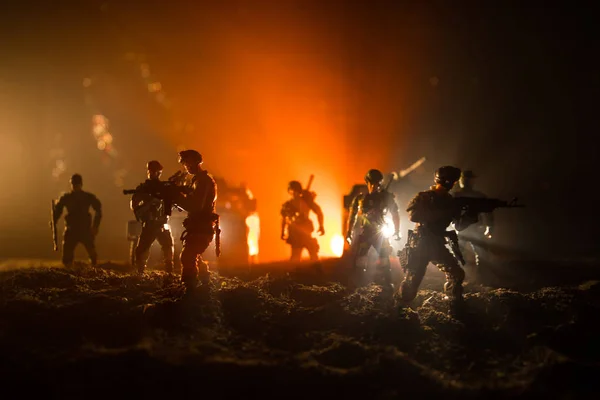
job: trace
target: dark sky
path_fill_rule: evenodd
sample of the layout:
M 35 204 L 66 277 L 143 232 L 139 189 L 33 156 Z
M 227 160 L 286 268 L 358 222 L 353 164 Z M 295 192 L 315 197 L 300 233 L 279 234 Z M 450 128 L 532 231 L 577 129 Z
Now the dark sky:
M 88 2 L 29 6 L 23 2 L 2 7 L 0 93 L 4 123 L 22 145 L 21 157 L 5 153 L 3 208 L 22 204 L 23 197 L 49 198 L 67 186 L 47 179 L 52 161 L 47 154 L 59 125 L 70 165 L 75 165 L 104 200 L 116 230 L 122 231 L 129 212 L 113 184 L 115 170 L 127 169 L 126 186 L 143 179 L 143 165 L 150 156 L 163 158 L 169 170 L 173 169 L 175 146 L 194 140 L 214 154 L 217 148 L 209 133 L 224 125 L 234 133 L 221 146 L 236 144 L 257 154 L 252 144 L 261 138 L 242 133 L 242 125 L 229 121 L 236 118 L 267 136 L 274 117 L 257 118 L 271 102 L 274 95 L 249 94 L 262 62 L 280 62 L 284 67 L 272 79 L 285 88 L 286 83 L 307 98 L 318 92 L 331 106 L 324 121 L 332 121 L 334 113 L 344 114 L 343 135 L 331 139 L 344 149 L 344 185 L 361 181 L 363 172 L 371 166 L 400 169 L 424 155 L 429 160 L 412 179 L 417 187 L 427 188 L 435 168 L 445 163 L 476 170 L 480 188 L 492 196 L 522 198 L 528 209 L 499 211 L 500 243 L 538 253 L 546 251 L 568 254 L 596 251 L 596 131 L 596 109 L 599 81 L 592 13 L 581 8 L 501 2 L 302 1 L 262 2 L 235 1 L 209 2 Z M 94 111 L 110 116 L 120 156 L 106 164 L 85 133 Z M 125 60 L 127 52 L 141 53 L 174 101 L 169 109 L 152 100 L 140 82 L 138 66 Z M 46 200 L 11 214 L 21 223 L 4 222 L 19 235 L 45 234 L 46 204 Z M 250 163 L 264 166 L 246 180 L 264 181 L 278 159 L 262 154 L 247 158 L 231 157 L 238 171 Z M 81 81 L 88 76 L 102 82 L 86 91 L 94 103 L 85 104 Z M 317 70 L 315 88 L 302 83 L 301 70 Z M 216 172 L 232 175 L 225 165 L 216 162 Z M 264 91 L 283 93 L 281 87 L 267 87 Z M 197 126 L 196 131 L 185 132 L 185 123 Z M 271 196 L 264 188 L 258 187 L 263 198 Z M 325 96 L 319 92 L 318 85 L 329 88 Z M 284 76 L 284 70 L 300 70 Z

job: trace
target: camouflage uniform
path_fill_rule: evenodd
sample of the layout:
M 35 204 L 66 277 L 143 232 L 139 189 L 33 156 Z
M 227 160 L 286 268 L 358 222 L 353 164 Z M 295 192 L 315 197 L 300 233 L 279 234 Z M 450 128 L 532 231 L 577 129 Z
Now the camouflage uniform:
M 471 249 L 475 257 L 475 262 L 477 267 L 481 266 L 485 253 L 485 249 L 475 241 L 475 243 L 469 238 L 483 240 L 488 237 L 491 237 L 491 233 L 493 226 L 493 213 L 481 213 L 478 217 L 478 222 L 466 228 L 458 233 L 460 250 L 464 253 L 468 245 Z M 453 191 L 454 197 L 463 197 L 484 198 L 488 197 L 483 193 L 473 188 L 473 179 L 477 177 L 472 172 L 468 170 L 461 173 L 460 186 Z
M 380 262 L 379 267 L 382 271 L 387 282 L 391 282 L 391 272 L 390 257 L 392 250 L 392 246 L 382 230 L 385 226 L 385 216 L 389 211 L 394 224 L 394 234 L 399 240 L 399 211 L 394 194 L 381 189 L 383 174 L 377 170 L 370 170 L 365 178 L 370 192 L 359 194 L 354 198 L 350 207 L 346 238 L 352 245 L 355 257 L 354 264 L 361 257 L 365 257 L 372 246 L 378 253 Z M 354 239 L 355 230 L 357 235 Z
M 446 246 L 448 237 L 453 231 L 445 231 L 452 222 L 460 226 L 461 210 L 457 205 L 449 191 L 460 176 L 460 171 L 457 167 L 441 167 L 436 173 L 436 185 L 425 191 L 418 193 L 410 202 L 407 208 L 410 220 L 416 224 L 414 231 L 409 231 L 409 235 L 405 249 L 399 252 L 406 275 L 401 285 L 401 299 L 407 302 L 415 298 L 429 262 L 433 264 L 446 274 L 445 292 L 448 297 L 454 300 L 462 299 L 463 289 L 462 285 L 465 277 L 464 271 L 459 264 L 456 258 Z M 407 255 L 403 259 L 403 253 Z
M 181 195 L 181 198 L 177 200 L 177 204 L 187 211 L 187 218 L 183 221 L 184 230 L 181 236 L 183 246 L 180 258 L 182 269 L 182 282 L 190 286 L 195 286 L 198 278 L 206 285 L 209 280 L 209 273 L 208 264 L 202 259 L 202 255 L 209 246 L 215 235 L 217 217 L 216 208 L 217 186 L 215 181 L 209 173 L 198 166 L 203 162 L 200 154 L 193 150 L 186 150 L 179 153 L 180 161 L 184 165 L 189 165 L 188 170 L 192 177 L 191 182 L 191 189 L 189 193 Z
M 138 273 L 143 273 L 145 269 L 151 246 L 156 239 L 159 243 L 162 249 L 164 265 L 166 272 L 173 273 L 173 259 L 174 247 L 173 240 L 168 223 L 170 211 L 165 209 L 166 206 L 164 201 L 152 195 L 159 194 L 164 192 L 165 183 L 159 180 L 160 174 L 162 167 L 157 161 L 152 161 L 148 163 L 148 171 L 149 179 L 137 187 L 131 201 L 131 207 L 135 214 L 137 220 L 142 222 L 142 230 L 135 249 L 135 262 L 138 269 Z
M 91 265 L 95 266 L 97 262 L 97 254 L 95 246 L 95 236 L 98 230 L 102 217 L 102 208 L 101 203 L 96 196 L 81 189 L 82 183 L 82 179 L 80 175 L 76 174 L 71 177 L 72 191 L 64 194 L 61 196 L 55 206 L 54 213 L 54 225 L 62 214 L 64 208 L 68 209 L 65 218 L 65 230 L 63 235 L 62 252 L 62 263 L 68 267 L 72 265 L 74 258 L 74 252 L 76 247 L 79 243 L 83 244 L 89 256 Z M 90 207 L 94 210 L 94 216 L 93 221 L 89 211 Z
M 314 200 L 315 194 L 309 191 L 303 190 L 299 181 L 292 181 L 288 186 L 288 191 L 292 194 L 293 198 L 285 202 L 282 206 L 280 213 L 282 218 L 281 227 L 281 238 L 291 245 L 291 261 L 300 261 L 302 252 L 306 248 L 309 254 L 311 261 L 319 261 L 318 253 L 320 248 L 316 238 L 312 237 L 314 226 L 309 216 L 311 210 L 317 215 L 319 226 L 319 233 L 324 235 L 323 221 L 324 217 L 321 208 Z M 285 228 L 289 231 L 286 239 L 285 235 Z

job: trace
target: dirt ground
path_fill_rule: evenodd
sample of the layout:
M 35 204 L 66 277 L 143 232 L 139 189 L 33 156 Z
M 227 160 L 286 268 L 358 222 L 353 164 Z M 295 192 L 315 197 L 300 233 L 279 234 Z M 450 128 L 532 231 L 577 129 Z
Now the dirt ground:
M 156 270 L 141 278 L 132 275 L 126 264 L 105 263 L 95 272 L 83 264 L 71 271 L 42 260 L 5 261 L 0 266 L 0 375 L 5 392 L 16 389 L 20 395 L 42 395 L 46 398 L 95 398 L 199 396 L 226 398 L 256 396 L 260 398 L 394 398 L 409 394 L 465 398 L 485 396 L 489 398 L 584 398 L 596 392 L 596 378 L 600 371 L 600 329 L 595 321 L 600 313 L 600 270 L 596 266 L 507 263 L 493 267 L 486 285 L 466 283 L 466 314 L 459 319 L 450 317 L 442 293 L 443 275 L 431 268 L 412 307 L 400 307 L 377 283 L 357 288 L 345 286 L 345 267 L 340 260 L 323 261 L 321 273 L 315 273 L 311 265 L 291 266 L 284 263 L 237 270 L 213 271 L 210 286 L 187 295 L 179 283 L 167 283 L 163 272 Z

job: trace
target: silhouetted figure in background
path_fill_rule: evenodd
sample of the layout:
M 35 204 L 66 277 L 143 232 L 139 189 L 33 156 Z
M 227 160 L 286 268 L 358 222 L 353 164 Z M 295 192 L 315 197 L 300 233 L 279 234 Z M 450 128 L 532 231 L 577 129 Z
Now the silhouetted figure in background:
M 281 239 L 286 241 L 291 247 L 291 261 L 300 261 L 303 249 L 307 249 L 311 261 L 318 261 L 319 245 L 315 237 L 311 237 L 315 227 L 309 216 L 311 210 L 316 214 L 319 226 L 318 232 L 321 237 L 325 233 L 323 224 L 324 222 L 324 216 L 320 206 L 314 201 L 315 193 L 307 190 L 303 190 L 301 183 L 297 181 L 291 181 L 288 185 L 288 192 L 292 198 L 283 204 L 280 212 L 281 216 Z
M 488 239 L 492 236 L 494 222 L 492 213 L 482 213 L 478 215 L 478 222 L 471 225 L 458 233 L 459 243 L 462 252 L 464 253 L 468 245 L 472 250 L 475 256 L 476 270 L 479 273 L 482 264 L 485 260 L 485 250 L 481 245 L 477 243 Z M 461 175 L 459 182 L 459 187 L 453 190 L 454 197 L 463 197 L 486 198 L 487 196 L 483 193 L 474 189 L 474 183 L 476 176 L 471 170 L 465 170 Z
M 163 168 L 159 161 L 154 160 L 147 163 L 147 175 L 148 179 L 137 187 L 129 205 L 136 215 L 136 219 L 142 223 L 142 230 L 135 249 L 135 263 L 139 274 L 143 274 L 145 270 L 151 246 L 156 239 L 161 246 L 165 271 L 168 273 L 173 273 L 173 259 L 174 247 L 173 240 L 168 222 L 171 209 L 167 210 L 170 206 L 164 200 L 160 194 L 166 192 L 165 182 L 160 180 Z
M 346 240 L 351 244 L 354 254 L 353 267 L 357 267 L 359 258 L 366 258 L 371 247 L 377 251 L 379 258 L 379 268 L 383 274 L 386 285 L 392 285 L 390 257 L 392 250 L 389 239 L 392 235 L 396 240 L 400 240 L 400 223 L 399 210 L 395 200 L 395 196 L 382 186 L 384 178 L 383 174 L 378 169 L 370 169 L 365 176 L 368 193 L 357 195 L 352 201 L 349 212 Z M 389 227 L 384 218 L 388 212 L 391 216 L 393 227 Z M 356 229 L 357 236 L 353 237 Z
M 82 176 L 78 174 L 74 174 L 70 179 L 72 190 L 64 194 L 60 197 L 55 205 L 53 216 L 55 225 L 60 218 L 65 207 L 67 210 L 65 217 L 65 230 L 63 235 L 62 252 L 62 262 L 67 267 L 71 267 L 74 259 L 74 252 L 76 247 L 79 243 L 83 244 L 89 256 L 90 260 L 91 266 L 95 267 L 97 263 L 97 254 L 95 246 L 95 238 L 98 232 L 102 216 L 102 208 L 101 203 L 96 196 L 88 192 L 82 190 L 83 183 Z M 94 210 L 94 217 L 92 222 L 92 217 L 89 211 L 90 207 Z

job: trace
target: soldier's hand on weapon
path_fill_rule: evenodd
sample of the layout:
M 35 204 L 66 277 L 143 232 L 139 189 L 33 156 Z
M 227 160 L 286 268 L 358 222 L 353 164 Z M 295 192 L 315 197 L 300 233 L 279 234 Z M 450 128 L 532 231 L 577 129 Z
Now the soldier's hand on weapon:
M 287 240 L 287 238 L 284 232 L 282 232 L 281 235 L 281 240 L 285 240 L 283 241 Z
M 399 232 L 395 232 L 394 235 L 394 240 L 399 241 L 401 240 L 401 237 Z
M 346 235 L 345 241 L 350 245 L 351 245 L 352 240 L 351 235 L 350 233 Z
M 325 233 L 325 231 L 323 226 L 320 226 L 318 232 L 319 236 L 323 236 Z

